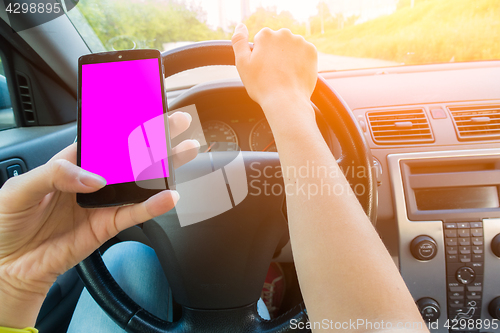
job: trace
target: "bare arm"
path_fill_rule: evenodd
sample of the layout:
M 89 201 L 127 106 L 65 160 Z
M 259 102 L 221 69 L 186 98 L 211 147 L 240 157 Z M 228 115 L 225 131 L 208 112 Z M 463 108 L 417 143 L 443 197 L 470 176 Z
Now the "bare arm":
M 250 96 L 261 105 L 274 134 L 284 175 L 291 242 L 301 288 L 311 322 L 320 322 L 325 319 L 340 322 L 363 320 L 380 323 L 391 322 L 393 330 L 397 328 L 398 323 L 419 323 L 425 332 L 425 326 L 409 292 L 384 245 L 356 199 L 317 127 L 310 99 L 317 77 L 317 54 L 313 45 L 283 29 L 277 32 L 265 29 L 256 36 L 253 52 L 248 48 L 248 32 L 242 24 L 236 29 L 233 39 L 237 68 Z M 326 168 L 329 176 L 301 178 L 296 171 L 300 167 Z M 319 193 L 307 192 L 309 188 L 327 189 L 343 188 L 343 192 Z M 366 330 L 366 326 L 350 327 L 344 330 Z

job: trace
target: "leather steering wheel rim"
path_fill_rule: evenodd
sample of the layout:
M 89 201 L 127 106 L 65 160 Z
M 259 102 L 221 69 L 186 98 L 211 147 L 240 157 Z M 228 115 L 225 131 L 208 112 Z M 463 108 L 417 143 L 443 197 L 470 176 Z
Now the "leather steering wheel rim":
M 240 309 L 215 310 L 183 309 L 183 317 L 180 322 L 171 323 L 160 319 L 143 309 L 128 296 L 115 281 L 104 264 L 98 249 L 94 253 L 77 265 L 77 270 L 89 293 L 100 306 L 118 325 L 129 333 L 150 332 L 160 333 L 173 332 L 194 332 L 200 319 L 222 315 L 221 327 L 215 328 L 217 332 L 251 331 L 266 332 L 309 332 L 309 330 L 291 329 L 291 321 L 304 323 L 308 320 L 305 307 L 301 304 L 276 319 L 269 321 L 263 319 L 256 315 L 256 302 Z M 365 140 L 363 133 L 348 106 L 323 78 L 318 76 L 317 84 L 311 100 L 319 109 L 329 125 L 334 124 L 333 128 L 343 152 L 337 163 L 342 167 L 362 166 L 366 176 L 356 181 L 363 186 L 364 192 L 358 198 L 362 207 L 373 224 L 376 218 L 377 190 L 372 166 L 373 160 L 370 150 Z M 235 65 L 234 55 L 230 41 L 211 41 L 197 43 L 162 53 L 165 78 L 192 68 L 215 65 Z M 232 322 L 226 319 L 245 311 L 244 321 Z

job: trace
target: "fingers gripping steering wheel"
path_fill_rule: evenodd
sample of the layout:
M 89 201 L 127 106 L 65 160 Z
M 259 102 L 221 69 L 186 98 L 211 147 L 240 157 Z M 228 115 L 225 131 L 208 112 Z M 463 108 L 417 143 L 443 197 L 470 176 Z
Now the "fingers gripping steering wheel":
M 282 238 L 288 231 L 283 209 L 284 194 L 277 196 L 247 196 L 242 202 L 225 213 L 200 223 L 181 228 L 173 213 L 158 217 L 143 224 L 143 230 L 150 240 L 164 269 L 175 299 L 182 307 L 182 315 L 179 321 L 171 323 L 153 316 L 130 299 L 117 284 L 106 268 L 98 250 L 78 265 L 77 269 L 88 291 L 105 312 L 121 327 L 130 333 L 205 332 L 301 332 L 291 323 L 307 322 L 307 314 L 302 303 L 276 319 L 268 321 L 258 315 L 256 306 L 272 256 Z M 337 160 L 343 171 L 349 166 L 365 169 L 363 178 L 351 179 L 352 174 L 345 174 L 351 185 L 362 184 L 365 193 L 357 197 L 368 217 L 375 222 L 377 195 L 372 166 L 373 160 L 363 134 L 349 108 L 336 92 L 319 76 L 317 84 L 311 99 L 335 134 L 342 150 L 342 156 Z M 213 41 L 197 43 L 162 53 L 166 77 L 192 68 L 214 65 L 234 65 L 234 55 L 230 41 Z M 247 170 L 253 162 L 259 162 L 259 168 L 279 166 L 278 153 L 242 152 L 245 166 Z M 189 94 L 174 103 L 178 107 L 190 104 L 204 94 Z M 270 183 L 282 184 L 282 178 L 273 177 Z M 196 168 L 196 160 L 189 163 L 191 168 Z M 232 87 L 218 87 L 218 91 L 228 89 Z M 247 94 L 239 87 L 239 94 Z

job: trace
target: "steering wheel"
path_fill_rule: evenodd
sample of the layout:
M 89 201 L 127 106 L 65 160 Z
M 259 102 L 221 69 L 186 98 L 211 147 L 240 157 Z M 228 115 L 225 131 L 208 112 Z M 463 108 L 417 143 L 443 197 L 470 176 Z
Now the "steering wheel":
M 144 223 L 142 227 L 158 256 L 176 301 L 183 307 L 181 319 L 172 323 L 159 319 L 142 308 L 126 295 L 111 276 L 97 250 L 76 267 L 88 291 L 105 312 L 121 327 L 130 333 L 211 332 L 308 332 L 308 329 L 298 330 L 290 324 L 308 321 L 305 306 L 301 304 L 276 319 L 270 320 L 262 319 L 257 312 L 257 304 L 269 265 L 276 250 L 283 246 L 283 239 L 288 240 L 286 214 L 284 210 L 284 194 L 269 196 L 247 196 L 238 204 L 228 211 L 197 224 L 181 227 L 175 213 L 171 212 Z M 361 185 L 364 191 L 355 191 L 364 210 L 374 224 L 376 217 L 377 192 L 372 169 L 373 159 L 362 132 L 350 109 L 335 91 L 319 75 L 316 87 L 311 99 L 335 134 L 342 150 L 342 156 L 337 160 L 343 171 L 350 167 L 363 168 L 365 177 L 353 179 L 353 173 L 348 172 L 346 176 L 352 187 Z M 214 65 L 234 65 L 235 61 L 231 43 L 227 41 L 212 41 L 197 43 L 162 53 L 165 77 L 193 68 Z M 241 84 L 233 85 L 218 84 L 200 89 L 193 88 L 176 100 L 175 107 L 198 103 L 220 104 L 221 98 L 252 103 Z M 280 166 L 278 154 L 269 152 L 241 152 L 246 170 L 256 162 L 260 171 L 269 166 L 273 168 Z M 228 157 L 223 153 L 212 153 L 212 164 L 223 163 Z M 268 184 L 283 184 L 282 178 L 276 175 L 270 179 L 266 177 Z M 195 169 L 201 166 L 194 160 L 184 166 Z

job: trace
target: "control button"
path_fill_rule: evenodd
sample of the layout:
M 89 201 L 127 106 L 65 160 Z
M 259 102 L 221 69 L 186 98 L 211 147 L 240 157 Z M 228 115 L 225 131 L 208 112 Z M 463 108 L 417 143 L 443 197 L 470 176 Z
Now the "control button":
M 473 245 L 479 246 L 484 244 L 484 242 L 483 237 L 473 237 L 471 238 L 472 244 Z
M 459 249 L 460 254 L 470 254 L 471 252 L 471 247 L 469 246 L 460 246 Z
M 463 267 L 459 269 L 456 274 L 456 277 L 459 282 L 463 284 L 467 284 L 471 283 L 474 279 L 476 275 L 476 274 L 472 268 L 468 267 Z
M 456 255 L 447 255 L 447 259 L 446 257 L 447 262 L 452 263 L 456 263 L 460 260 L 458 260 L 458 255 L 454 254 Z
M 467 222 L 459 222 L 461 223 L 457 223 L 458 228 L 470 228 L 470 224 Z
M 472 261 L 475 262 L 483 262 L 484 260 L 484 255 L 482 254 L 473 254 L 472 257 Z
M 463 300 L 454 300 L 449 303 L 452 305 L 460 305 L 460 303 L 462 307 L 464 305 Z
M 465 319 L 464 316 L 470 319 L 480 319 L 481 310 L 480 307 L 476 306 L 466 306 L 468 307 L 449 309 L 449 312 L 448 310 L 450 320 L 459 320 L 463 318 Z M 454 325 L 455 329 L 453 330 L 450 327 L 450 331 L 456 331 L 460 331 L 464 333 L 474 332 L 478 332 L 479 331 L 464 330 L 462 325 L 462 329 L 460 329 L 460 325 Z M 469 301 L 471 302 L 475 302 L 476 305 L 478 305 L 478 301 Z
M 470 233 L 471 233 L 473 237 L 481 237 L 483 236 L 483 232 L 482 228 L 472 228 L 474 229 L 470 229 Z
M 475 298 L 470 298 L 473 297 L 481 297 L 481 292 L 467 292 L 466 295 L 467 298 L 470 299 L 477 299 Z
M 470 263 L 472 259 L 471 260 L 471 255 L 469 254 L 465 254 L 467 255 L 459 255 L 459 261 L 462 263 Z
M 417 237 L 412 241 L 410 245 L 410 249 L 412 254 L 416 259 L 423 260 L 430 260 L 436 256 L 437 252 L 437 245 L 435 240 L 428 236 L 422 235 Z
M 446 119 L 447 117 L 446 112 L 441 108 L 432 108 L 434 109 L 430 109 L 431 115 L 433 119 Z
M 17 164 L 15 164 L 6 168 L 8 178 L 14 177 L 19 175 L 23 173 L 21 165 Z
M 463 294 L 459 293 L 455 293 L 457 294 L 462 294 L 460 295 L 456 296 L 450 295 L 449 298 L 451 300 L 458 300 L 463 301 L 464 297 L 464 295 Z
M 475 317 L 479 317 L 478 314 L 480 314 L 480 310 L 479 306 L 478 306 L 480 302 L 476 300 L 466 300 L 465 304 L 466 308 L 465 310 L 468 312 L 472 307 L 474 309 L 473 318 Z
M 469 262 L 471 263 L 467 263 L 466 266 L 472 268 L 474 272 L 478 275 L 482 275 L 484 271 L 484 264 L 481 262 Z
M 456 246 L 458 245 L 457 238 L 446 238 L 446 245 L 451 246 Z
M 455 229 L 457 228 L 457 224 L 455 223 L 446 223 L 444 225 L 446 230 L 447 229 Z
M 480 286 L 473 286 L 472 284 L 467 286 L 467 290 L 470 292 L 480 292 L 482 291 L 482 287 Z
M 456 299 L 463 298 L 464 296 L 464 292 L 462 291 L 458 292 L 451 292 L 450 295 L 450 299 Z M 451 297 L 456 297 L 454 298 Z
M 458 254 L 458 248 L 455 246 L 447 246 L 446 249 L 447 254 Z
M 437 321 L 440 316 L 440 307 L 438 303 L 434 300 L 430 298 L 420 298 L 416 303 L 419 310 L 421 314 L 423 319 L 428 322 L 432 322 Z
M 500 234 L 497 234 L 492 240 L 491 245 L 491 249 L 494 254 L 498 257 L 500 257 Z
M 458 241 L 459 245 L 463 246 L 467 246 L 471 245 L 470 242 L 470 238 L 466 237 L 468 238 L 458 238 Z
M 482 228 L 482 222 L 470 222 L 470 227 L 473 228 Z
M 483 276 L 482 276 L 478 274 L 476 277 L 476 278 L 474 282 L 469 285 L 475 287 L 481 287 L 482 289 L 482 282 Z
M 462 285 L 460 286 L 449 286 L 450 293 L 451 292 L 463 292 L 464 290 L 464 286 Z M 457 285 L 459 284 L 457 283 L 456 283 Z
M 470 237 L 470 229 L 458 229 L 458 236 L 461 237 Z
M 458 237 L 457 233 L 457 229 L 446 229 L 444 230 L 445 234 L 445 237 Z
M 483 246 L 472 246 L 472 252 L 475 254 L 482 254 L 483 252 Z

